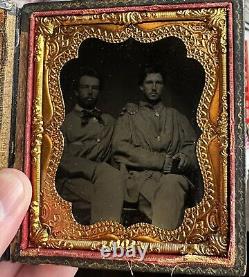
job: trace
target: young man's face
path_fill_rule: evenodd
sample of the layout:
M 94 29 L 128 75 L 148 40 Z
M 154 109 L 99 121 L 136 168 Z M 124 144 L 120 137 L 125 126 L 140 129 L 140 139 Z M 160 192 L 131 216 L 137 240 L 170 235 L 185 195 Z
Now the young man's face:
M 99 93 L 100 83 L 98 78 L 91 76 L 83 75 L 79 80 L 78 88 L 75 92 L 75 94 L 78 100 L 79 105 L 84 108 L 89 109 L 91 109 L 95 107 L 97 100 L 98 95 Z
M 164 85 L 164 83 L 162 75 L 159 73 L 148 73 L 145 78 L 142 85 L 141 84 L 140 88 L 144 95 L 146 99 L 150 102 L 156 102 L 160 100 Z

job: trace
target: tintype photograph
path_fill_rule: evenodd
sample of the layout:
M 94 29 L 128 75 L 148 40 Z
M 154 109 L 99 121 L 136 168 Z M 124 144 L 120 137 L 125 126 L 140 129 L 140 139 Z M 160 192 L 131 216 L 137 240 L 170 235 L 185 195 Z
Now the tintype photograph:
M 128 226 L 140 222 L 147 222 L 159 227 L 172 230 L 180 226 L 186 208 L 196 204 L 200 199 L 203 189 L 202 180 L 196 155 L 196 143 L 200 134 L 196 119 L 196 111 L 204 85 L 205 72 L 199 61 L 186 57 L 186 48 L 180 39 L 171 37 L 152 43 L 143 44 L 132 39 L 116 44 L 104 42 L 99 39 L 89 39 L 83 42 L 79 49 L 79 58 L 67 62 L 62 69 L 60 77 L 66 113 L 65 120 L 62 125 L 62 131 L 64 138 L 64 151 L 57 175 L 56 186 L 60 195 L 66 200 L 72 202 L 74 216 L 81 224 L 89 224 L 104 220 L 114 220 Z
M 25 6 L 22 12 L 18 84 L 17 121 L 24 121 L 23 135 L 20 130 L 16 138 L 18 164 L 31 179 L 33 190 L 31 205 L 17 238 L 17 242 L 12 254 L 13 259 L 24 262 L 36 262 L 62 263 L 82 267 L 127 270 L 127 261 L 132 261 L 138 271 L 169 272 L 173 269 L 178 273 L 197 273 L 238 274 L 242 272 L 245 240 L 236 230 L 244 230 L 243 201 L 244 194 L 242 181 L 243 171 L 243 83 L 241 75 L 243 52 L 243 36 L 238 32 L 243 20 L 234 10 L 243 10 L 241 1 L 206 1 L 198 0 L 194 3 L 175 1 L 159 1 L 156 6 L 153 1 L 140 0 L 118 3 L 114 1 L 86 1 L 85 5 L 76 1 Z M 123 250 L 124 257 L 102 256 L 106 248 L 111 254 L 116 246 Z M 143 257 L 125 256 L 130 250 L 143 251 Z

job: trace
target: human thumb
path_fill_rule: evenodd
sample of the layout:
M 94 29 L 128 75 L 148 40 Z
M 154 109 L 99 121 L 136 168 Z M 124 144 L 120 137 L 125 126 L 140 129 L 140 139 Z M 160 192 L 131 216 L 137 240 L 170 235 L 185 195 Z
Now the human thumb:
M 6 169 L 8 168 L 0 170 L 0 257 L 6 249 L 14 237 L 26 213 L 30 203 L 32 191 L 30 182 L 28 178 L 25 174 L 18 170 L 14 169 Z

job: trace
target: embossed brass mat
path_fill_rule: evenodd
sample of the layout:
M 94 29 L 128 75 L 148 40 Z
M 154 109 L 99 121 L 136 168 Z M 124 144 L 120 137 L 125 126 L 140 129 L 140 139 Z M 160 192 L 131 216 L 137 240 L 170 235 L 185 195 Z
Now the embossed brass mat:
M 168 7 L 164 6 L 119 8 L 91 10 L 79 10 L 51 12 L 36 12 L 32 14 L 31 22 L 30 51 L 34 51 L 34 59 L 31 54 L 29 65 L 29 94 L 33 96 L 32 144 L 31 149 L 31 174 L 34 191 L 30 211 L 30 232 L 27 244 L 23 243 L 20 252 L 20 256 L 56 256 L 100 258 L 99 253 L 90 250 L 98 250 L 104 245 L 111 245 L 114 240 L 125 247 L 134 244 L 138 246 L 148 244 L 148 253 L 179 254 L 178 258 L 164 260 L 161 255 L 149 256 L 148 261 L 160 264 L 175 264 L 177 260 L 185 263 L 194 262 L 232 266 L 234 262 L 231 239 L 235 232 L 229 224 L 228 211 L 228 167 L 233 170 L 233 159 L 228 160 L 228 153 L 232 153 L 235 148 L 229 148 L 228 126 L 229 122 L 228 107 L 228 90 L 233 88 L 227 83 L 229 76 L 228 64 L 232 65 L 232 60 L 229 56 L 228 40 L 228 26 L 231 15 L 231 5 L 227 3 L 220 4 Z M 186 210 L 182 225 L 174 231 L 167 231 L 146 223 L 139 223 L 127 228 L 116 222 L 102 222 L 89 226 L 80 225 L 74 220 L 71 210 L 71 204 L 60 197 L 55 188 L 55 176 L 63 149 L 63 138 L 59 129 L 64 119 L 64 104 L 60 84 L 60 72 L 65 63 L 78 57 L 78 50 L 83 41 L 89 38 L 96 38 L 111 43 L 117 43 L 132 38 L 142 43 L 151 43 L 169 37 L 176 37 L 184 42 L 187 52 L 187 57 L 197 60 L 205 69 L 205 84 L 198 107 L 196 119 L 202 133 L 197 143 L 197 156 L 204 182 L 204 196 L 199 204 Z M 27 234 L 23 232 L 21 241 L 27 241 Z M 22 229 L 28 228 L 27 218 Z M 54 249 L 51 253 L 45 249 Z M 213 260 L 212 256 L 220 257 Z M 65 250 L 62 255 L 59 250 Z M 233 204 L 229 209 L 233 210 Z

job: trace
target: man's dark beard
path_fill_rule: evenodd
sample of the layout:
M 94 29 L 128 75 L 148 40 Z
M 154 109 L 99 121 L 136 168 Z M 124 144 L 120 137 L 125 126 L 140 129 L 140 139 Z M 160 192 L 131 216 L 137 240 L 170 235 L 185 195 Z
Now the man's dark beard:
M 78 98 L 78 103 L 82 108 L 90 110 L 95 108 L 96 107 L 97 99 L 98 98 L 93 98 L 93 100 L 92 101 L 88 101 L 88 97 L 86 98 Z

